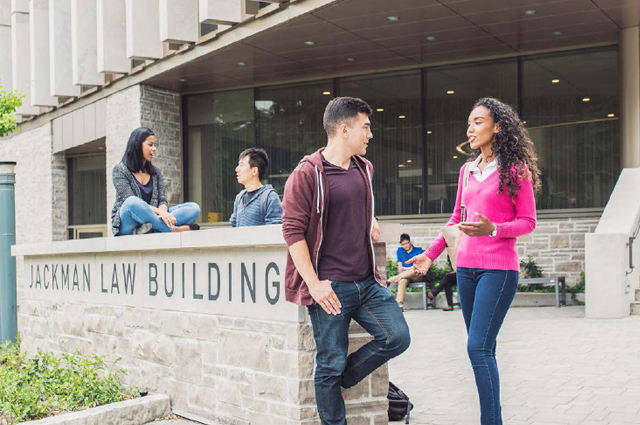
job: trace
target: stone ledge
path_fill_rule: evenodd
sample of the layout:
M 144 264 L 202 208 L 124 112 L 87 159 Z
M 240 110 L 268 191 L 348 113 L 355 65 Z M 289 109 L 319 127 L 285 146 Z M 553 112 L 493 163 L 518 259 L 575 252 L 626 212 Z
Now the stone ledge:
M 252 247 L 262 248 L 279 247 L 286 249 L 286 245 L 282 235 L 281 225 L 273 225 L 244 227 L 240 228 L 220 227 L 213 229 L 178 233 L 152 234 L 97 238 L 13 245 L 11 251 L 13 256 L 58 255 L 63 254 L 114 252 L 149 251 L 168 250 L 183 248 L 203 248 L 222 249 Z
M 142 425 L 170 414 L 170 399 L 167 395 L 161 394 L 155 394 L 142 397 L 79 411 L 66 413 L 34 421 L 22 422 L 23 425 L 83 425 L 106 424 L 131 425 Z

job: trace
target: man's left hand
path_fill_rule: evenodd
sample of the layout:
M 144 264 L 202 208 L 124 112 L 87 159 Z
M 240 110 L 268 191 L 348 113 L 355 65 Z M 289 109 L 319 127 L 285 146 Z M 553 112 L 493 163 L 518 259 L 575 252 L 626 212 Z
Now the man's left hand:
M 373 227 L 371 233 L 371 237 L 373 242 L 379 242 L 381 233 L 379 225 L 377 219 L 373 218 Z
M 475 213 L 475 216 L 481 221 L 475 222 L 461 222 L 458 226 L 460 230 L 469 236 L 484 236 L 489 235 L 493 232 L 496 227 L 489 219 L 479 213 Z

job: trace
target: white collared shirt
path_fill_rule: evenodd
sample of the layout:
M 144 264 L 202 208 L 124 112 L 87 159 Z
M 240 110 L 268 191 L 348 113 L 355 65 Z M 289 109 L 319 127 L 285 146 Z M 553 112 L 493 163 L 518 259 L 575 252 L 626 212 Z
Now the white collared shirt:
M 486 165 L 481 172 L 478 166 L 482 159 L 482 155 L 479 155 L 478 158 L 469 164 L 469 170 L 479 182 L 483 181 L 487 178 L 494 172 L 498 169 L 497 156 L 493 161 Z

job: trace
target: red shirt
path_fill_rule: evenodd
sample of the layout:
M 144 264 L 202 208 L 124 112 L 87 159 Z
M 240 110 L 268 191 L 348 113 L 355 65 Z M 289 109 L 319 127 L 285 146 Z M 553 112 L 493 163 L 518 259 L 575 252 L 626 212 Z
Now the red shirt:
M 366 182 L 356 164 L 351 160 L 347 170 L 332 164 L 323 158 L 322 162 L 328 185 L 327 190 L 328 201 L 326 229 L 319 260 L 318 275 L 320 280 L 340 281 L 345 282 L 362 280 L 372 274 L 372 265 L 369 254 L 368 228 L 366 218 L 367 189 Z

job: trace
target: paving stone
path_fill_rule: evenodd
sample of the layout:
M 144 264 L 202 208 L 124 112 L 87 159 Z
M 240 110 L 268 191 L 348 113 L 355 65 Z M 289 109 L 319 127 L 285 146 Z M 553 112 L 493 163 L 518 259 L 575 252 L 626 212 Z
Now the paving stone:
M 542 425 L 598 424 L 603 425 L 640 424 L 640 408 L 637 401 L 640 393 L 638 382 L 640 375 L 640 316 L 633 316 L 617 320 L 584 319 L 584 306 L 559 308 L 554 307 L 532 308 L 511 308 L 498 337 L 497 356 L 500 371 L 503 420 L 511 425 L 529 424 Z M 466 353 L 466 331 L 460 310 L 450 313 L 433 310 L 415 310 L 405 314 L 411 330 L 412 344 L 404 354 L 389 363 L 389 379 L 400 387 L 415 405 L 410 423 L 419 425 L 478 424 L 480 414 L 474 376 Z

